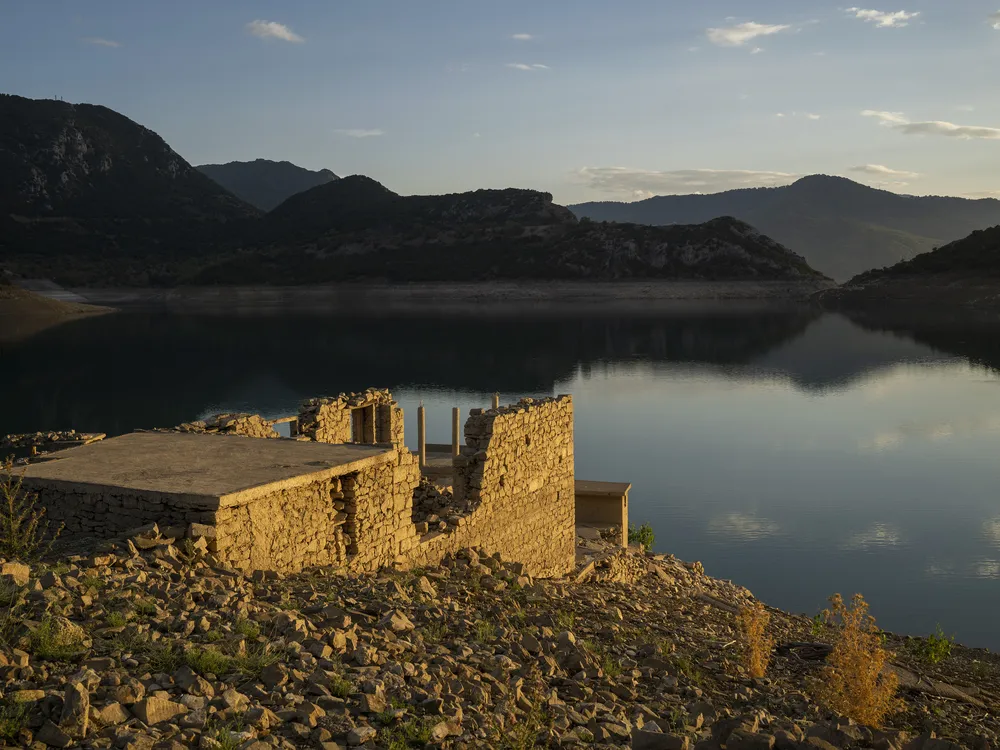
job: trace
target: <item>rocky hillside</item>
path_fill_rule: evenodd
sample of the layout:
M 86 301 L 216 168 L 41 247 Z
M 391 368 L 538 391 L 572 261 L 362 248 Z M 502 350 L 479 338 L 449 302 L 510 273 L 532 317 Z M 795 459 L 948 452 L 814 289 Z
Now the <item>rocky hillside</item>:
M 192 167 L 149 130 L 104 107 L 0 96 L 0 256 L 22 277 L 52 279 L 67 287 L 175 286 L 183 284 L 305 284 L 342 280 L 439 281 L 510 279 L 683 279 L 823 282 L 802 258 L 735 219 L 723 218 L 697 226 L 651 227 L 580 222 L 546 193 L 522 189 L 486 190 L 439 196 L 401 196 L 365 176 L 335 179 L 290 196 L 265 216 Z M 246 171 L 222 165 L 231 176 Z
M 587 203 L 569 207 L 580 217 L 657 225 L 703 222 L 725 214 L 746 221 L 767 235 L 804 256 L 811 266 L 842 282 L 871 268 L 894 264 L 977 230 L 1000 223 L 1000 200 L 973 200 L 951 197 L 913 197 L 870 188 L 844 178 L 816 175 L 800 179 L 788 187 L 733 190 L 717 194 L 661 196 L 631 203 L 611 202 Z
M 699 563 L 683 563 L 670 556 L 602 550 L 600 541 L 577 540 L 593 559 L 564 580 L 531 580 L 518 564 L 468 549 L 436 568 L 357 577 L 321 568 L 286 577 L 261 572 L 247 577 L 215 561 L 196 530 L 148 528 L 93 551 L 63 550 L 58 560 L 37 566 L 0 561 L 3 594 L 1 740 L 8 747 L 53 747 L 240 750 L 359 747 L 389 750 L 424 747 L 506 750 L 557 747 L 638 748 L 644 750 L 988 750 L 996 745 L 1000 663 L 993 653 L 954 646 L 944 658 L 928 661 L 927 641 L 886 635 L 901 692 L 883 727 L 867 727 L 834 713 L 821 701 L 824 661 L 839 628 L 770 609 L 765 635 L 775 643 L 764 679 L 747 675 L 747 641 L 738 613 L 755 600 L 744 588 L 706 576 Z
M 887 268 L 871 270 L 852 279 L 840 289 L 832 290 L 825 299 L 831 302 L 910 302 L 924 304 L 932 301 L 984 307 L 1000 306 L 1000 225 L 992 228 L 974 232 L 963 239 Z
M 338 176 L 328 169 L 314 171 L 303 168 L 286 161 L 274 161 L 262 159 L 246 162 L 235 161 L 224 164 L 206 164 L 195 168 L 230 192 L 248 203 L 264 211 L 269 211 L 293 195 L 323 184 L 337 180 Z
M 257 244 L 202 272 L 196 280 L 201 283 L 282 284 L 357 279 L 400 281 L 520 279 L 609 279 L 822 280 L 800 257 L 736 219 L 722 218 L 696 226 L 651 227 L 577 221 L 569 210 L 553 203 L 551 194 L 527 190 L 487 190 L 439 196 L 399 196 L 368 177 L 350 177 L 294 196 L 264 218 Z

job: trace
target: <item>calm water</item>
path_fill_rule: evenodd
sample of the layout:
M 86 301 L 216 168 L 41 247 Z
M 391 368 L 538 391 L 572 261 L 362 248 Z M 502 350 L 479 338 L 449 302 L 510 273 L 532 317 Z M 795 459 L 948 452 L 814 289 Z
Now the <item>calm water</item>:
M 1000 648 L 1000 382 L 1000 323 L 988 320 L 899 317 L 858 321 L 804 310 L 746 312 L 723 310 L 620 317 L 588 313 L 540 318 L 316 316 L 200 317 L 128 313 L 66 324 L 0 345 L 0 433 L 62 428 L 119 433 L 135 428 L 170 425 L 222 411 L 253 411 L 272 416 L 294 413 L 301 398 L 379 385 L 390 387 L 407 411 L 407 440 L 415 442 L 414 409 L 421 398 L 428 407 L 429 442 L 450 442 L 450 407 L 484 406 L 495 389 L 511 401 L 522 395 L 575 394 L 577 476 L 633 483 L 631 519 L 654 525 L 657 550 L 702 561 L 710 574 L 735 580 L 776 606 L 813 615 L 832 592 L 864 592 L 881 626 L 924 635 L 938 623 L 967 644 Z

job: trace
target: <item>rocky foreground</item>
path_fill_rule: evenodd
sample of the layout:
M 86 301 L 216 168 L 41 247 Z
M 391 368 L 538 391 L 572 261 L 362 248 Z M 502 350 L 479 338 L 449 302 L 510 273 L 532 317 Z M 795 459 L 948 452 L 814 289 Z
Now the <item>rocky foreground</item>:
M 779 750 L 869 747 L 886 750 L 986 750 L 997 745 L 1000 659 L 991 653 L 958 647 L 933 667 L 925 641 L 886 636 L 902 685 L 900 706 L 881 731 L 829 714 L 813 697 L 822 668 L 822 642 L 833 636 L 832 628 L 772 609 L 769 630 L 777 645 L 766 679 L 750 679 L 743 668 L 736 610 L 753 599 L 746 589 L 706 576 L 699 564 L 631 550 L 598 554 L 573 576 L 560 580 L 531 580 L 519 566 L 468 549 L 439 568 L 354 577 L 324 568 L 286 577 L 259 573 L 249 577 L 218 564 L 181 530 L 149 528 L 81 555 L 62 550 L 61 562 L 28 566 L 14 562 L 0 563 L 0 672 L 3 676 L 0 739 L 7 747 L 160 748 L 401 748 L 434 745 L 453 748 L 628 747 L 673 750 Z

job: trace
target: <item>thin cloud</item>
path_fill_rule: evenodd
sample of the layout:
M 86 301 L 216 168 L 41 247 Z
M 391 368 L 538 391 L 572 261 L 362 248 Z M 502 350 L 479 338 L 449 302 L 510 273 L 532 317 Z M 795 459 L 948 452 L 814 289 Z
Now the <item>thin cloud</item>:
M 529 41 L 534 39 L 533 34 L 523 33 L 516 33 L 511 36 L 512 39 L 520 41 Z
M 542 64 L 509 63 L 505 66 L 512 69 L 525 71 L 544 70 L 548 70 L 549 66 Z
M 897 177 L 907 179 L 915 179 L 921 175 L 915 172 L 893 169 L 883 165 L 875 164 L 867 164 L 851 167 L 849 171 L 883 177 Z
M 897 28 L 907 26 L 910 20 L 920 15 L 920 12 L 909 12 L 905 11 L 887 12 L 854 7 L 847 9 L 847 13 L 852 14 L 857 18 L 870 23 L 874 23 L 878 28 Z
M 1000 199 L 1000 190 L 986 190 L 988 191 L 983 191 L 965 194 L 964 197 L 976 199 Z
M 107 39 L 96 37 L 87 37 L 80 40 L 88 44 L 113 48 L 117 48 L 121 46 L 119 42 Z
M 380 129 L 339 129 L 334 132 L 341 135 L 354 138 L 361 138 L 378 137 L 384 135 L 384 131 Z
M 698 169 L 659 171 L 619 167 L 585 167 L 577 171 L 576 178 L 587 187 L 601 192 L 641 198 L 656 195 L 711 193 L 746 187 L 770 187 L 790 184 L 800 176 L 795 174 L 767 171 Z
M 863 110 L 862 116 L 877 118 L 882 126 L 888 127 L 909 135 L 936 135 L 953 137 L 965 139 L 986 139 L 991 140 L 1000 139 L 1000 128 L 959 125 L 943 121 L 927 121 L 913 122 L 908 120 L 902 113 L 870 110 Z
M 991 14 L 988 19 L 994 29 L 1000 30 L 1000 11 Z
M 759 37 L 773 35 L 790 29 L 791 25 L 775 24 L 762 24 L 755 22 L 747 22 L 727 27 L 710 28 L 706 30 L 706 36 L 712 43 L 721 46 L 731 46 L 735 47 L 742 46 Z
M 260 38 L 271 38 L 294 43 L 303 43 L 305 39 L 292 31 L 288 26 L 274 21 L 255 20 L 250 22 L 246 25 L 246 30 L 251 34 Z
M 821 119 L 821 115 L 813 113 L 806 113 L 805 116 L 807 119 L 815 121 Z

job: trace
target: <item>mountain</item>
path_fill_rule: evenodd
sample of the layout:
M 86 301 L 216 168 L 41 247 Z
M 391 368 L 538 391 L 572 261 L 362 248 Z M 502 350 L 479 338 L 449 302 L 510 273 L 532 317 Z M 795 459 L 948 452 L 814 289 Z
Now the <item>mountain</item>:
M 314 171 L 303 168 L 286 161 L 274 161 L 262 159 L 247 162 L 234 161 L 224 164 L 206 164 L 195 168 L 233 194 L 250 204 L 264 211 L 270 211 L 291 196 L 319 185 L 338 180 L 338 176 L 328 169 Z
M 546 193 L 523 189 L 484 190 L 441 196 L 401 196 L 363 175 L 328 181 L 292 195 L 264 215 L 179 157 L 158 135 L 106 107 L 0 96 L 0 262 L 23 277 L 51 279 L 65 286 L 175 286 L 181 284 L 307 284 L 356 279 L 382 279 L 396 281 L 520 279 L 637 279 L 792 280 L 823 284 L 827 282 L 800 257 L 736 219 L 725 217 L 694 226 L 658 227 L 582 222 Z M 259 173 L 267 164 L 253 163 Z
M 976 231 L 962 239 L 886 268 L 870 270 L 853 278 L 840 289 L 833 290 L 824 299 L 828 302 L 855 303 L 909 302 L 924 305 L 931 303 L 955 303 L 980 307 L 997 307 L 1000 303 L 1000 225 L 989 229 Z
M 234 227 L 259 215 L 258 210 L 238 199 L 187 163 L 155 133 L 107 107 L 0 95 L 0 258 L 15 258 L 22 275 L 46 277 L 57 271 L 66 282 L 83 281 L 99 276 L 109 283 L 146 283 L 167 272 L 165 266 L 195 255 L 234 233 Z
M 813 267 L 841 282 L 871 268 L 894 264 L 977 230 L 1000 223 L 1000 200 L 907 196 L 870 188 L 844 178 L 814 174 L 785 187 L 743 189 L 704 195 L 659 196 L 636 202 L 591 202 L 568 207 L 578 216 L 600 221 L 622 221 L 656 225 L 702 222 L 718 216 L 729 215 L 741 219 L 782 244 L 803 255 Z
M 390 281 L 519 279 L 605 279 L 819 280 L 823 279 L 801 258 L 744 223 L 727 216 L 696 226 L 657 227 L 577 221 L 570 210 L 553 203 L 551 194 L 522 189 L 488 190 L 437 196 L 400 196 L 370 178 L 354 175 L 291 197 L 259 222 L 258 243 L 199 273 L 194 283 L 286 284 L 370 278 Z

